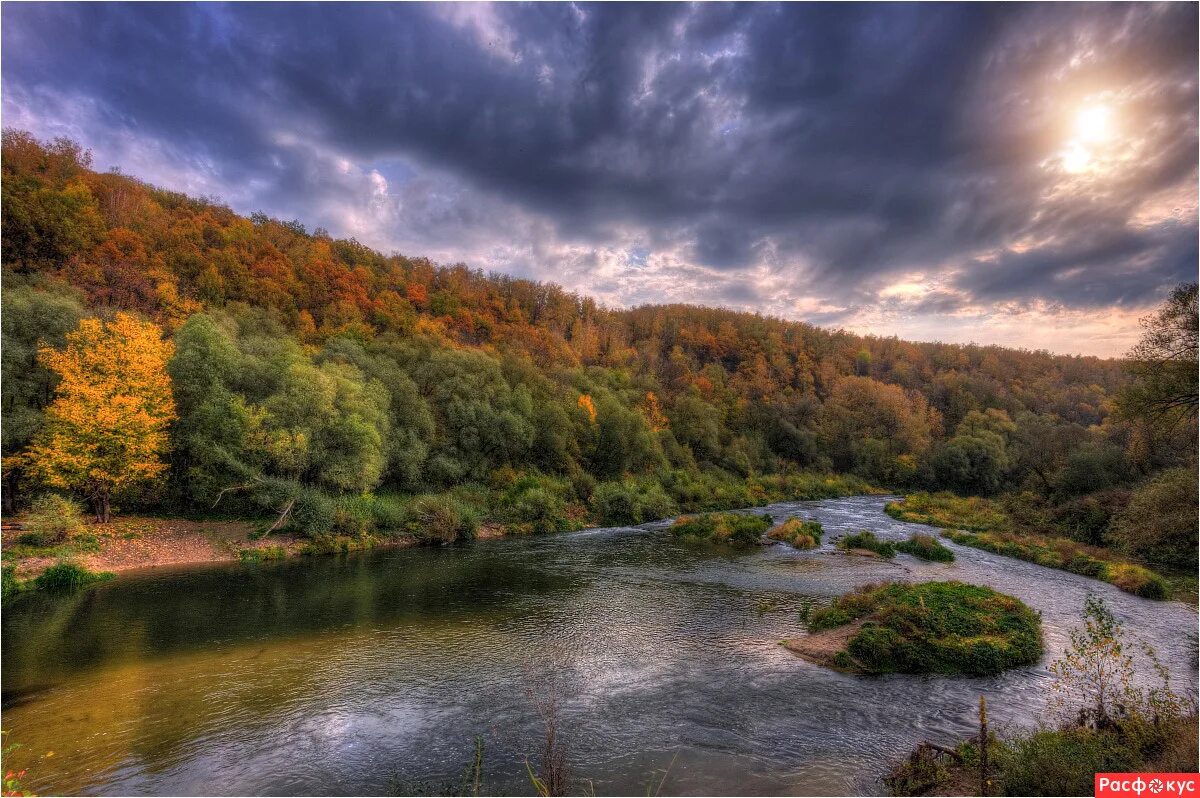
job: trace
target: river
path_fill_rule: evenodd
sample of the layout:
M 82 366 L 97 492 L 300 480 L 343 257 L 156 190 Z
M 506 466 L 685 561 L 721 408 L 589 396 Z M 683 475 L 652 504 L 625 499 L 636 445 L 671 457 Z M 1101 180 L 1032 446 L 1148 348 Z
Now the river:
M 479 734 L 485 741 L 484 789 L 491 793 L 531 793 L 522 755 L 536 755 L 541 732 L 527 689 L 544 695 L 553 671 L 575 792 L 605 794 L 791 794 L 879 794 L 881 772 L 922 738 L 949 743 L 973 732 L 978 695 L 987 695 L 993 725 L 1030 725 L 1044 706 L 1050 678 L 1045 664 L 1060 653 L 1089 593 L 1101 595 L 1129 630 L 1151 645 L 1176 677 L 1175 688 L 1196 694 L 1197 612 L 1183 604 L 1140 599 L 1097 581 L 949 543 L 959 559 L 953 564 L 929 564 L 903 554 L 889 562 L 835 553 L 829 539 L 866 528 L 889 540 L 929 529 L 886 517 L 881 496 L 774 504 L 760 511 L 818 519 L 827 532 L 821 549 L 804 553 L 778 544 L 744 552 L 676 541 L 663 531 L 665 524 L 496 540 L 443 548 L 393 549 L 265 564 L 147 570 L 72 596 L 23 595 L 3 610 L 3 725 L 18 748 L 6 766 L 29 768 L 25 786 L 40 793 L 159 794 L 378 794 L 437 791 L 460 776 Z M 957 579 L 990 586 L 1023 600 L 1042 613 L 1048 654 L 1038 665 L 990 678 L 846 676 L 800 660 L 778 644 L 803 632 L 798 613 L 864 583 L 883 580 Z

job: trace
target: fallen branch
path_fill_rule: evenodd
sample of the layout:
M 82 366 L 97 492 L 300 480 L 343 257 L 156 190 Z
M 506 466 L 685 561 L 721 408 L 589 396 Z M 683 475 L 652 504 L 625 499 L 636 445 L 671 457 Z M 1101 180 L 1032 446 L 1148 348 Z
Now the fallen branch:
M 268 535 L 282 527 L 292 511 L 296 502 L 295 497 L 287 502 L 285 506 L 283 507 L 279 516 L 273 524 L 266 531 L 263 536 Z
M 227 487 L 220 490 L 212 506 L 212 510 L 216 508 L 220 501 L 226 493 L 248 489 L 261 480 L 255 480 L 255 481 Z
M 955 750 L 925 740 L 919 747 L 924 747 L 936 752 L 950 756 L 957 762 L 962 763 L 964 758 Z

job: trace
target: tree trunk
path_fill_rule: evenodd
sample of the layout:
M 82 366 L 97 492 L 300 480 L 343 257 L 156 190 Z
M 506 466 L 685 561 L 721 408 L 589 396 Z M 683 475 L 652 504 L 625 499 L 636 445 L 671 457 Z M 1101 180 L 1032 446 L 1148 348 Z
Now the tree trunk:
M 3 503 L 3 513 L 7 516 L 15 515 L 16 497 L 18 486 L 18 476 L 17 469 L 13 468 L 4 476 Z
M 109 523 L 111 515 L 110 510 L 110 499 L 108 489 L 103 489 L 97 493 L 94 502 L 96 522 L 100 524 L 105 524 Z

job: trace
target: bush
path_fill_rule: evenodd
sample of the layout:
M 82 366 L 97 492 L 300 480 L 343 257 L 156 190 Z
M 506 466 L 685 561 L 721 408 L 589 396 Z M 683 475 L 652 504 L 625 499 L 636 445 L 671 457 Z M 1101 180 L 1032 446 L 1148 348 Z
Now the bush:
M 287 558 L 287 551 L 285 547 L 281 545 L 271 545 L 267 546 L 238 550 L 239 560 L 244 563 L 251 564 L 255 564 L 268 561 L 281 560 Z
M 498 498 L 499 514 L 506 521 L 520 525 L 535 533 L 544 533 L 568 531 L 575 526 L 568 517 L 565 495 L 574 492 L 570 483 L 544 476 L 526 475 L 511 483 Z
M 81 530 L 85 525 L 82 509 L 75 501 L 57 494 L 47 493 L 35 498 L 23 521 L 24 527 L 29 531 L 19 537 L 18 542 L 36 546 L 50 546 L 63 542 L 71 535 Z
M 600 483 L 593 492 L 590 501 L 591 507 L 599 522 L 606 526 L 634 525 L 669 517 L 677 512 L 677 506 L 656 482 L 644 487 L 631 480 Z
M 1052 534 L 1062 534 L 1075 540 L 1091 545 L 1102 545 L 1105 541 L 1105 535 L 1114 517 L 1119 516 L 1129 503 L 1132 494 L 1128 490 L 1118 489 L 1111 489 L 1067 501 L 1053 508 L 1050 519 L 1051 529 L 1046 530 Z
M 58 563 L 48 568 L 33 581 L 33 585 L 36 589 L 60 592 L 73 591 L 94 583 L 107 580 L 113 578 L 113 574 L 108 572 L 92 572 L 82 567 L 72 563 Z
M 402 530 L 405 519 L 405 507 L 402 501 L 394 496 L 385 494 L 370 494 L 371 504 L 370 508 L 375 531 L 382 534 L 394 534 Z
M 333 510 L 331 531 L 336 535 L 344 535 L 354 537 L 362 537 L 371 533 L 376 527 L 375 505 L 376 501 L 374 497 L 369 495 L 340 496 L 332 501 Z
M 1095 774 L 1101 772 L 1128 772 L 1138 770 L 1139 758 L 1131 748 L 1121 744 L 1116 735 L 1099 733 L 1084 728 L 1065 731 L 1040 731 L 1019 737 L 996 747 L 994 754 L 996 766 L 1002 773 L 1006 793 L 1010 795 L 1035 796 L 1080 796 L 1093 794 Z
M 0 590 L 0 600 L 5 601 L 14 595 L 22 589 L 22 584 L 15 574 L 15 566 L 9 565 L 5 565 L 0 570 L 0 574 L 2 574 L 2 590 Z
M 290 526 L 300 533 L 313 538 L 328 534 L 332 531 L 335 521 L 335 503 L 321 491 L 309 489 L 301 492 L 296 498 L 289 522 Z
M 767 534 L 768 538 L 785 542 L 798 549 L 813 549 L 819 545 L 823 532 L 820 522 L 791 518 L 770 529 Z
M 765 515 L 760 516 L 729 513 L 713 513 L 699 516 L 683 516 L 676 520 L 671 528 L 672 534 L 681 537 L 706 540 L 740 546 L 755 545 L 762 543 L 762 536 L 772 524 L 772 519 Z
M 955 558 L 954 553 L 931 536 L 923 534 L 914 534 L 908 540 L 894 545 L 896 550 L 912 555 L 925 560 L 941 562 L 952 562 Z
M 871 585 L 842 597 L 811 616 L 810 629 L 829 630 L 863 618 L 864 624 L 849 640 L 846 650 L 858 669 L 870 673 L 900 672 L 909 673 L 935 672 L 985 675 L 1036 662 L 1042 654 L 1042 639 L 1039 616 L 1019 600 L 984 587 L 953 582 Z
M 1105 539 L 1126 553 L 1147 561 L 1195 571 L 1197 567 L 1197 555 L 1200 548 L 1200 525 L 1197 518 L 1198 491 L 1196 471 L 1190 468 L 1179 468 L 1165 471 L 1136 489 L 1126 507 L 1114 517 Z
M 446 494 L 429 494 L 417 498 L 408 506 L 405 527 L 410 534 L 424 541 L 446 544 L 461 540 L 474 538 L 479 522 L 478 513 L 466 503 Z
M 858 533 L 841 537 L 837 541 L 836 547 L 844 551 L 859 550 L 870 551 L 883 558 L 890 559 L 895 557 L 895 548 L 892 543 L 879 540 L 872 532 L 864 530 Z
M 1167 581 L 1159 575 L 1141 566 L 1125 563 L 1107 564 L 1103 576 L 1104 580 L 1116 586 L 1122 590 L 1141 597 L 1164 601 L 1169 595 L 1170 587 Z

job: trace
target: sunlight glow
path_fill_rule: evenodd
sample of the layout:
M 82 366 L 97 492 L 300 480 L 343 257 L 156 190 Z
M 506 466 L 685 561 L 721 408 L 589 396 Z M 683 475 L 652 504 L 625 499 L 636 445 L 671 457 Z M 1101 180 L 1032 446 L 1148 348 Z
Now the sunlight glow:
M 1115 134 L 1112 111 L 1107 105 L 1097 104 L 1084 107 L 1078 111 L 1076 115 L 1074 129 L 1076 140 L 1084 143 L 1095 144 L 1106 142 L 1114 138 Z

